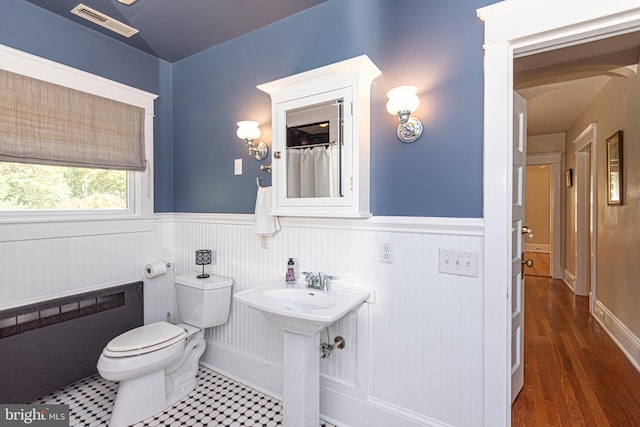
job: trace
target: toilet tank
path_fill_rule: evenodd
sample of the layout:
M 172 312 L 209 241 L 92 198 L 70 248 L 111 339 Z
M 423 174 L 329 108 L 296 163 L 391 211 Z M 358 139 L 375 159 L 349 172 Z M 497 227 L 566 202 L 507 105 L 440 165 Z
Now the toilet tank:
M 176 276 L 175 281 L 176 293 L 180 319 L 184 323 L 201 328 L 207 328 L 223 324 L 227 321 L 230 309 L 231 299 L 232 279 L 211 275 L 207 278 L 201 279 L 197 278 L 197 273 L 189 273 Z

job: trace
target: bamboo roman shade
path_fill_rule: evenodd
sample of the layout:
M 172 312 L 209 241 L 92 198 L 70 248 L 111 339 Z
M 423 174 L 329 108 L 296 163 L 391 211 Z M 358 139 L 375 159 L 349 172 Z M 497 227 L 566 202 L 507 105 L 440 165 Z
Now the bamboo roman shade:
M 144 128 L 145 112 L 142 108 L 6 71 L 0 69 L 0 161 L 137 171 L 144 171 L 146 166 Z

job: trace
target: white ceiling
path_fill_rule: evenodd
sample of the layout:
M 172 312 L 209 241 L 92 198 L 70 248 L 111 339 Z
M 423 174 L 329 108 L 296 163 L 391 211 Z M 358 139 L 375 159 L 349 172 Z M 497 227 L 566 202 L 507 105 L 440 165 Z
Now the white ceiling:
M 528 102 L 528 134 L 532 136 L 567 132 L 594 98 L 611 78 L 627 78 L 637 73 L 638 51 L 640 44 L 640 33 L 630 33 L 624 35 L 560 49 L 552 50 L 518 58 L 514 63 L 514 87 Z

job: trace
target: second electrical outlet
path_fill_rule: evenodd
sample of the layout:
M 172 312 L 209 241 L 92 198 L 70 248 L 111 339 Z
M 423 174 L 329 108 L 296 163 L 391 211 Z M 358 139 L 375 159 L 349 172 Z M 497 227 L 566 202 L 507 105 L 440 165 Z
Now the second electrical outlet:
M 392 242 L 388 241 L 381 241 L 380 244 L 380 262 L 385 263 L 393 263 L 393 247 Z

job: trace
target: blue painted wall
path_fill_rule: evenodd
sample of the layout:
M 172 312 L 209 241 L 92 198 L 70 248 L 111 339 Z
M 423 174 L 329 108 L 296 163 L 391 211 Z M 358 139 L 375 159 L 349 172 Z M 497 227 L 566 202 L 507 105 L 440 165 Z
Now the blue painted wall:
M 0 43 L 160 95 L 156 103 L 154 156 L 155 162 L 155 208 L 157 212 L 253 213 L 255 199 L 255 178 L 260 177 L 267 186 L 271 176 L 259 170 L 259 163 L 248 156 L 242 143 L 235 135 L 237 121 L 243 119 L 259 120 L 265 141 L 271 141 L 269 96 L 254 87 L 258 84 L 366 53 L 383 72 L 372 86 L 371 205 L 374 215 L 465 217 L 482 217 L 482 129 L 483 118 L 482 23 L 476 18 L 475 9 L 493 2 L 489 0 L 332 0 L 261 29 L 173 64 L 162 61 L 23 1 L 7 0 L 0 5 Z M 395 137 L 396 119 L 385 112 L 386 92 L 399 84 L 414 84 L 419 87 L 422 104 L 416 114 L 425 124 L 424 136 L 414 144 L 403 144 Z M 233 176 L 233 161 L 236 157 L 244 160 L 244 175 Z
M 139 51 L 110 38 L 47 11 L 30 3 L 19 0 L 4 0 L 0 6 L 0 44 L 42 57 L 159 95 L 155 105 L 156 115 L 154 126 L 155 182 L 156 182 L 155 205 L 156 211 L 171 211 L 173 207 L 173 162 L 172 131 L 171 64 Z
M 174 211 L 182 212 L 253 213 L 255 199 L 255 178 L 260 176 L 267 185 L 271 177 L 258 169 L 260 163 L 249 157 L 242 143 L 235 135 L 237 120 L 248 119 L 260 121 L 264 139 L 270 142 L 270 98 L 254 87 L 258 84 L 366 53 L 383 72 L 372 86 L 371 207 L 374 215 L 457 217 L 482 217 L 483 77 L 482 24 L 476 17 L 475 10 L 492 2 L 485 0 L 331 0 L 318 6 L 173 64 L 174 134 Z M 395 135 L 396 119 L 385 112 L 386 92 L 399 84 L 413 84 L 419 87 L 422 104 L 416 114 L 425 124 L 425 134 L 415 144 L 402 144 Z M 243 158 L 244 175 L 234 177 L 232 161 L 237 158 Z

